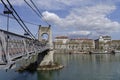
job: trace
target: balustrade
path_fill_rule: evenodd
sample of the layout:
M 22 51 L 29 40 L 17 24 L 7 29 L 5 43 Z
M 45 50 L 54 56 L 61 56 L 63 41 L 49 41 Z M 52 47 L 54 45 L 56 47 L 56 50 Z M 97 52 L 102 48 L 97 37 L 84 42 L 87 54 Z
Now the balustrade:
M 3 57 L 8 61 L 6 62 L 9 62 L 18 57 L 26 55 L 28 56 L 31 54 L 29 53 L 36 54 L 36 52 L 39 53 L 47 49 L 48 49 L 48 45 L 44 44 L 41 42 L 37 40 L 34 40 L 28 37 L 23 36 L 9 32 L 2 30 L 0 30 L 0 62 L 3 61 L 6 61 L 4 60 L 3 59 Z M 2 56 L 3 55 L 4 55 L 6 56 Z

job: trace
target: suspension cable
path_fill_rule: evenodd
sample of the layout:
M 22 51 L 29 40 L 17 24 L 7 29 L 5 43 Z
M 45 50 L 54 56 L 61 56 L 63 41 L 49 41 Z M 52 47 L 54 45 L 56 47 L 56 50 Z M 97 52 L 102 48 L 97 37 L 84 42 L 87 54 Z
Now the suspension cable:
M 23 29 L 26 33 L 27 32 L 25 28 L 23 26 L 18 20 L 15 16 L 15 15 L 12 14 L 12 15 L 15 19 L 20 25 Z M 0 1 L 4 4 L 4 5 L 6 9 L 10 10 L 7 6 L 3 1 L 3 0 Z
M 37 15 L 38 16 L 41 18 L 41 17 L 33 7 L 25 0 L 24 0 L 27 5 L 34 11 Z
M 30 22 L 23 20 L 24 22 L 32 25 L 38 26 L 38 24 Z M 0 16 L 7 17 L 7 15 L 5 15 L 2 13 L 0 13 Z M 11 16 L 9 16 L 10 19 L 14 19 L 15 21 L 15 18 Z M 19 18 L 18 20 L 20 21 Z
M 38 12 L 41 16 L 42 17 L 43 17 L 45 22 L 49 25 L 50 25 L 44 17 L 41 12 L 32 0 L 30 0 L 31 2 L 34 6 Z M 43 20 L 43 19 L 42 18 L 42 20 Z
M 11 8 L 15 13 L 20 20 L 26 29 L 28 33 L 29 32 L 30 35 L 34 38 L 36 38 L 34 36 L 30 31 L 23 21 L 18 14 L 9 1 L 10 0 L 7 0 L 7 1 Z
M 44 21 L 47 25 L 50 25 L 44 17 L 40 11 L 32 0 L 29 1 L 32 3 L 32 4 L 35 7 L 35 9 L 26 0 L 24 0 L 27 5 L 37 14 L 37 16 L 39 16 L 42 19 L 42 21 Z M 35 10 L 35 9 L 37 9 Z M 36 11 L 36 10 L 38 10 Z M 37 12 L 38 11 L 38 12 Z M 43 17 L 43 18 L 42 18 Z M 44 19 L 43 19 L 44 18 Z

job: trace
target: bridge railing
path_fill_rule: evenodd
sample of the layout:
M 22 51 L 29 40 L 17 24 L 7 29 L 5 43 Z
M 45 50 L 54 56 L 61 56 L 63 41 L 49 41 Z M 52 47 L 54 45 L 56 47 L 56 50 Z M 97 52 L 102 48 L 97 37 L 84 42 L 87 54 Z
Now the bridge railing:
M 20 35 L 13 33 L 2 30 L 0 30 L 0 62 L 1 66 L 3 64 L 7 64 L 13 62 L 18 59 L 24 56 L 27 57 L 29 57 L 29 55 L 39 53 L 49 48 L 49 46 L 45 44 L 44 44 L 41 42 L 40 41 L 31 39 L 31 38 Z

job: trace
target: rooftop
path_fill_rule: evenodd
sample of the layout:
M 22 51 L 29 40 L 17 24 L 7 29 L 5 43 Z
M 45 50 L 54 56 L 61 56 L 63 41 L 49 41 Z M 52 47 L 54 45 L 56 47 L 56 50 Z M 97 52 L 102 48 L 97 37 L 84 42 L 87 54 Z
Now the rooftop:
M 55 37 L 55 39 L 68 39 L 68 37 L 66 36 L 59 36 Z
M 78 38 L 74 39 L 70 39 L 73 40 L 92 40 L 94 39 L 82 38 Z

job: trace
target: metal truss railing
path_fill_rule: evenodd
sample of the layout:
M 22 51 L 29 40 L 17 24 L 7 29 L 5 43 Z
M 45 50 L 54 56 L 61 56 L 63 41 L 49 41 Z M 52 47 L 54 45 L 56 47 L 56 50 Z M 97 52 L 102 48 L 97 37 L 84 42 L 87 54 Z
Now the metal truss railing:
M 9 32 L 2 30 L 0 30 L 0 66 L 6 65 L 4 66 L 8 65 L 9 68 L 12 64 L 15 64 L 15 60 L 16 61 L 22 58 L 27 58 L 31 56 L 31 55 L 35 55 L 42 52 L 43 51 L 44 51 L 49 48 L 49 46 L 45 44 L 44 44 L 41 42 L 37 40 L 34 40 L 28 37 L 23 36 Z

